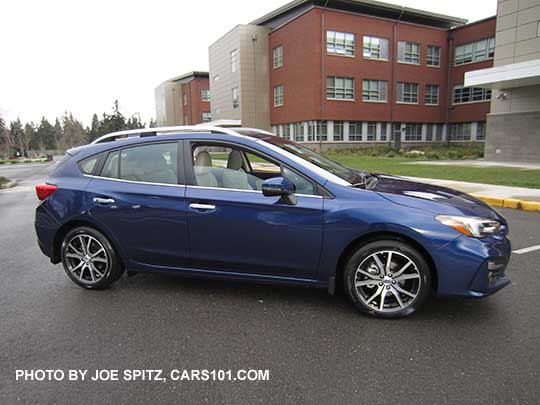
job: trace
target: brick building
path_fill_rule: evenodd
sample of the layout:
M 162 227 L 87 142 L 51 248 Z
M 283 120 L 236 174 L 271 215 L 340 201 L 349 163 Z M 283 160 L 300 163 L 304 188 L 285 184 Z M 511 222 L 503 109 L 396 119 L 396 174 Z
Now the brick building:
M 208 72 L 199 72 L 195 71 L 171 79 L 164 82 L 155 89 L 156 117 L 157 124 L 161 126 L 184 125 L 191 125 L 210 121 L 210 92 L 209 87 Z
M 468 24 L 462 19 L 369 0 L 339 1 L 296 0 L 248 24 L 235 27 L 210 47 L 210 87 L 213 96 L 212 117 L 216 119 L 236 118 L 241 120 L 244 126 L 271 127 L 276 134 L 301 142 L 322 142 L 331 147 L 351 147 L 353 143 L 368 143 L 440 141 L 484 142 L 486 115 L 489 111 L 491 93 L 489 89 L 463 87 L 465 71 L 492 67 L 496 17 Z

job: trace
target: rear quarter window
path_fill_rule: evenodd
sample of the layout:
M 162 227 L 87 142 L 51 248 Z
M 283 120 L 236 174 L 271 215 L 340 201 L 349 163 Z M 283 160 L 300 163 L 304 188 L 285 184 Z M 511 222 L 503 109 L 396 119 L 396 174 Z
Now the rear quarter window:
M 100 156 L 100 154 L 86 158 L 79 162 L 79 167 L 81 171 L 85 174 L 93 174 Z

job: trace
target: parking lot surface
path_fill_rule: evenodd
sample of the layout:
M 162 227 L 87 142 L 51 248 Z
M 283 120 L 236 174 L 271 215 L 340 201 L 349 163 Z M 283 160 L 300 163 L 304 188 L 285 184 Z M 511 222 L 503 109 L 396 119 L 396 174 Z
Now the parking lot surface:
M 52 166 L 43 165 L 30 170 L 10 168 L 10 175 L 0 168 L 0 175 L 18 179 L 19 185 L 0 194 L 0 404 L 37 402 L 78 403 L 199 402 L 270 403 L 537 403 L 540 392 L 540 249 L 513 255 L 508 271 L 513 284 L 485 300 L 431 300 L 421 312 L 408 319 L 388 321 L 367 318 L 357 313 L 342 295 L 332 297 L 322 290 L 188 279 L 162 275 L 144 274 L 122 279 L 113 288 L 103 291 L 86 291 L 71 283 L 60 265 L 54 266 L 39 252 L 33 228 L 34 209 L 38 202 L 32 186 L 45 178 Z M 120 369 L 181 369 L 261 369 L 270 371 L 270 381 L 97 381 L 15 381 L 16 369 Z M 540 214 L 500 209 L 509 221 L 513 249 L 520 249 L 540 244 Z

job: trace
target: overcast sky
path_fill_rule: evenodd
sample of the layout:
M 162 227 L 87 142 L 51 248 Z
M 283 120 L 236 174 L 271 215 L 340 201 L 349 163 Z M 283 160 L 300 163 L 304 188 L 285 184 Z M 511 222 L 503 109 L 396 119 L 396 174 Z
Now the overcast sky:
M 125 1 L 115 0 L 0 0 L 0 114 L 8 121 L 19 116 L 24 121 L 39 121 L 43 115 L 51 120 L 69 110 L 85 124 L 89 123 L 94 112 L 100 114 L 110 110 L 114 100 L 118 99 L 125 116 L 138 112 L 145 121 L 155 116 L 154 88 L 165 80 L 192 70 L 208 70 L 208 46 L 238 23 L 247 23 L 288 2 L 288 0 L 197 0 L 193 1 L 177 0 Z M 394 0 L 393 3 L 459 17 L 473 21 L 495 15 L 497 0 Z

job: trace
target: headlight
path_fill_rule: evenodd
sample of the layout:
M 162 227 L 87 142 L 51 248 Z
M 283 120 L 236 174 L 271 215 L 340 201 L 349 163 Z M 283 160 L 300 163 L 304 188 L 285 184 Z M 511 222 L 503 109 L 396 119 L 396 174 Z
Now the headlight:
M 451 227 L 459 232 L 468 236 L 480 238 L 481 237 L 485 237 L 499 232 L 501 225 L 499 221 L 487 218 L 475 217 L 440 215 L 435 218 L 440 223 Z

